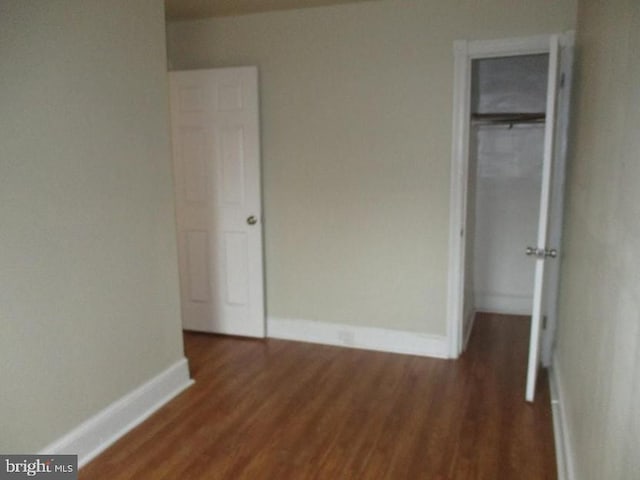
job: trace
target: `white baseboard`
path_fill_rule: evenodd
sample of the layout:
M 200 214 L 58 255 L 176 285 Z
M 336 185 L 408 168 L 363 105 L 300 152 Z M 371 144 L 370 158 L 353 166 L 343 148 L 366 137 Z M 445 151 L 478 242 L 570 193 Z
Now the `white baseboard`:
M 194 383 L 190 378 L 189 373 L 187 359 L 183 358 L 156 376 L 105 408 L 59 439 L 41 450 L 40 454 L 78 454 L 78 467 L 83 466 L 181 392 Z
M 483 293 L 475 292 L 475 310 L 481 312 L 488 312 L 501 314 L 518 315 L 531 315 L 532 309 L 532 296 L 526 296 L 505 295 L 490 293 Z
M 446 336 L 433 335 L 414 332 L 379 328 L 348 325 L 305 320 L 298 320 L 269 317 L 267 321 L 267 337 L 274 338 L 363 349 L 440 358 L 448 358 L 448 345 Z
M 570 437 L 565 410 L 565 404 L 561 376 L 554 359 L 553 365 L 549 370 L 549 376 L 552 412 L 558 476 L 558 480 L 576 480 L 575 470 Z

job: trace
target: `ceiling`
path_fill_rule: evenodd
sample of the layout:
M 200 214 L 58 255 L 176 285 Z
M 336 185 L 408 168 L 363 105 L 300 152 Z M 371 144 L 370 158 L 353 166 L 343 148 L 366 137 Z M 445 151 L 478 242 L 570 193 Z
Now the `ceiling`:
M 168 20 L 191 19 L 224 16 L 238 15 L 276 10 L 281 10 L 323 6 L 349 3 L 367 1 L 371 0 L 165 0 L 166 16 Z

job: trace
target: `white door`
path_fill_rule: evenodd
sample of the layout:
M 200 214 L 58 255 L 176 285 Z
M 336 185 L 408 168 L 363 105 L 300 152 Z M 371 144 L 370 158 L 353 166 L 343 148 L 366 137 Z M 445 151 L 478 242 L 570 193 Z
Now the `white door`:
M 560 41 L 560 70 L 561 80 L 557 98 L 555 134 L 556 138 L 554 149 L 555 153 L 552 179 L 550 216 L 548 230 L 548 244 L 552 246 L 561 246 L 562 236 L 566 161 L 568 145 L 568 137 L 573 59 L 574 36 L 572 32 L 561 36 Z M 551 366 L 557 326 L 557 312 L 560 277 L 560 258 L 559 253 L 557 259 L 548 263 L 545 268 L 546 286 L 547 293 L 543 313 L 546 317 L 546 328 L 542 331 L 541 358 L 541 364 L 547 367 Z
M 255 67 L 232 68 L 169 72 L 172 136 L 183 328 L 189 330 L 257 337 L 265 337 L 260 178 L 260 161 L 258 115 L 257 72 Z
M 527 247 L 527 254 L 535 258 L 536 265 L 535 270 L 531 327 L 526 390 L 526 401 L 533 401 L 534 397 L 538 370 L 540 361 L 540 343 L 545 301 L 545 288 L 549 282 L 545 274 L 545 264 L 548 258 L 552 259 L 557 255 L 556 245 L 552 246 L 547 245 L 552 184 L 554 169 L 555 137 L 557 94 L 558 90 L 559 36 L 551 35 L 550 41 L 546 110 L 543 164 L 537 242 L 535 247 Z

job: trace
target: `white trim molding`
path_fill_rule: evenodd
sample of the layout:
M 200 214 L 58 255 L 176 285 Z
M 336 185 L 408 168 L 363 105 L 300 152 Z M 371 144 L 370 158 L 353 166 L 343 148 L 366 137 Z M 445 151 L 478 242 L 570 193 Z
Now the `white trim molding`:
M 449 251 L 448 268 L 447 321 L 447 330 L 449 357 L 456 358 L 461 354 L 463 343 L 463 313 L 465 272 L 464 268 L 465 256 L 466 199 L 467 189 L 463 182 L 466 182 L 468 165 L 468 145 L 469 127 L 467 119 L 469 118 L 470 81 L 469 77 L 470 65 L 468 50 L 468 42 L 464 40 L 454 41 L 454 76 L 452 142 L 452 155 L 450 185 Z
M 553 366 L 549 368 L 549 380 L 555 445 L 558 476 L 558 480 L 577 480 L 575 472 L 575 466 L 570 431 L 567 424 L 566 403 L 563 387 L 562 377 L 556 362 L 554 358 Z
M 534 36 L 522 37 L 516 37 L 498 39 L 467 41 L 468 47 L 467 51 L 470 58 L 485 58 L 513 56 L 547 53 L 549 50 L 549 41 L 550 35 L 543 34 Z
M 307 320 L 301 320 L 267 317 L 267 337 L 272 338 L 346 347 L 387 352 L 439 358 L 448 358 L 448 352 L 447 337 L 440 335 L 434 335 L 408 331 L 349 325 Z
M 127 394 L 84 422 L 61 438 L 41 450 L 39 454 L 78 454 L 78 467 L 85 465 L 124 435 L 146 419 L 165 404 L 195 382 L 189 377 L 188 360 L 184 357 L 158 375 Z

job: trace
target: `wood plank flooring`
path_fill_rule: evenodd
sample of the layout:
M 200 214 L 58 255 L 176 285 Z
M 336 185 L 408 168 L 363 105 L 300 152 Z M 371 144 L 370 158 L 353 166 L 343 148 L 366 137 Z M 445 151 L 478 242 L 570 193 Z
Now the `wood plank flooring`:
M 543 480 L 556 478 L 556 466 L 546 373 L 542 370 L 536 402 L 528 405 L 524 400 L 526 362 L 529 321 L 524 317 L 482 314 L 477 317 L 469 348 L 458 361 L 432 359 L 275 340 L 250 340 L 192 333 L 185 333 L 185 348 L 196 383 L 80 471 L 80 480 L 97 479 L 233 479 L 269 480 L 304 479 L 437 479 Z

